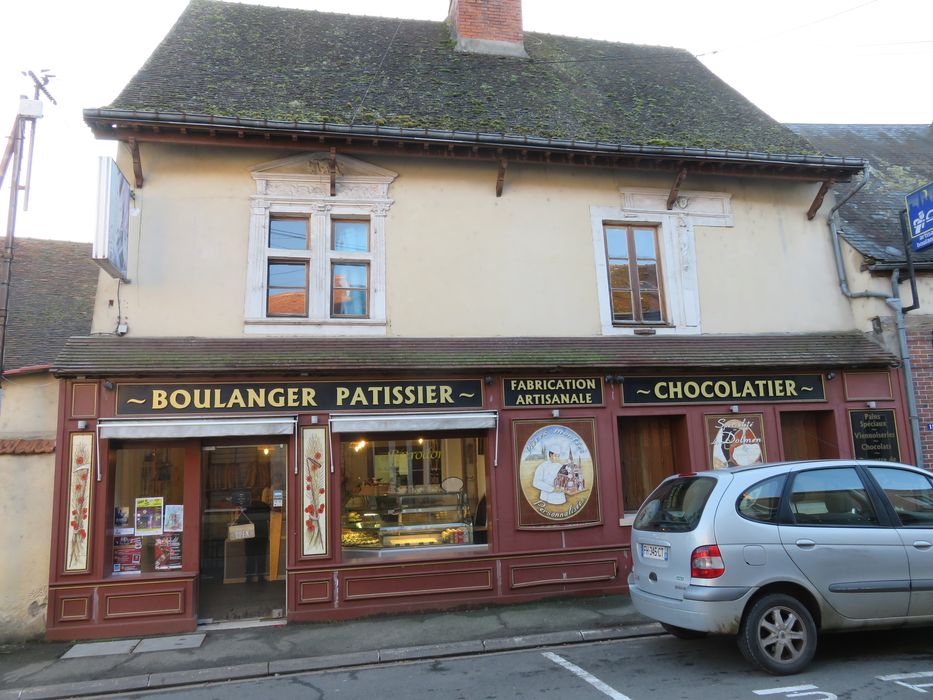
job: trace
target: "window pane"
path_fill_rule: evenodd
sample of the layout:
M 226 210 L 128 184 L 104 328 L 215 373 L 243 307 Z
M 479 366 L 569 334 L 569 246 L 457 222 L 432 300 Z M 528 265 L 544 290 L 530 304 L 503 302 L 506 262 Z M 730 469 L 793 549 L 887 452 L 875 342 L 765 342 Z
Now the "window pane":
M 655 233 L 653 229 L 635 229 L 634 234 L 635 241 L 636 257 L 640 259 L 645 259 L 656 260 Z
M 656 293 L 650 293 L 642 292 L 640 296 L 642 311 L 642 320 L 646 322 L 660 322 L 662 319 L 660 301 L 660 296 Z
M 365 550 L 467 545 L 486 542 L 486 441 L 483 437 L 467 436 L 451 438 L 401 435 L 392 439 L 368 440 L 358 436 L 341 442 L 341 462 L 344 474 L 341 540 L 345 556 Z
M 638 265 L 639 283 L 640 290 L 658 290 L 658 281 L 657 266 L 652 262 L 645 263 L 640 261 Z
M 627 231 L 623 228 L 606 227 L 606 231 L 607 250 L 609 258 L 628 258 L 628 248 Z
M 269 247 L 274 248 L 300 250 L 308 250 L 308 221 L 304 219 L 289 219 L 272 217 L 270 221 L 269 234 Z
M 341 252 L 369 252 L 369 221 L 345 221 L 333 220 L 333 234 L 332 249 Z
M 268 270 L 267 313 L 270 317 L 276 315 L 289 316 L 306 316 L 308 295 L 307 266 L 303 263 L 269 263 Z
M 183 495 L 184 489 L 184 448 L 167 448 L 151 449 L 117 449 L 114 479 L 114 504 L 112 570 L 113 574 L 132 574 L 182 568 L 182 530 L 185 516 Z M 198 516 L 188 513 L 189 518 Z
M 270 288 L 292 287 L 304 287 L 306 280 L 305 272 L 307 267 L 302 263 L 271 263 L 269 266 L 269 284 Z
M 756 521 L 773 523 L 777 522 L 780 498 L 783 491 L 786 475 L 780 475 L 758 483 L 743 493 L 739 498 L 737 505 L 738 512 L 745 517 Z
M 333 304 L 332 315 L 337 316 L 367 316 L 367 311 L 369 266 L 364 264 L 350 264 L 342 263 L 333 265 L 332 274 L 332 296 Z
M 630 321 L 634 319 L 632 304 L 632 297 L 630 293 L 618 291 L 613 291 L 612 297 L 613 321 Z
M 933 526 L 933 487 L 930 480 L 922 475 L 900 469 L 876 467 L 869 467 L 869 470 L 889 498 L 903 525 L 928 528 Z
M 791 499 L 791 507 L 797 524 L 807 525 L 864 526 L 877 524 L 877 519 L 870 501 L 862 483 L 855 470 L 851 468 L 842 469 L 825 469 L 802 472 L 795 477 Z
M 625 264 L 610 264 L 609 268 L 610 282 L 610 287 L 614 289 L 630 289 L 629 265 Z

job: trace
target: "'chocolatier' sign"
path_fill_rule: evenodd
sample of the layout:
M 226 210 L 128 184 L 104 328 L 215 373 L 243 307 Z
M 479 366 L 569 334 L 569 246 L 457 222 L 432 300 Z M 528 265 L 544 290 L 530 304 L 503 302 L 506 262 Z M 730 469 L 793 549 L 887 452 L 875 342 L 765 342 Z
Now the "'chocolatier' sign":
M 809 375 L 735 376 L 689 376 L 667 377 L 626 377 L 623 384 L 623 400 L 625 404 L 648 404 L 750 402 L 817 401 L 826 399 L 821 374 Z
M 423 380 L 419 381 L 327 382 L 200 384 L 118 384 L 117 389 L 117 415 L 161 415 L 295 411 L 398 409 L 459 409 L 483 407 L 483 386 L 481 380 Z

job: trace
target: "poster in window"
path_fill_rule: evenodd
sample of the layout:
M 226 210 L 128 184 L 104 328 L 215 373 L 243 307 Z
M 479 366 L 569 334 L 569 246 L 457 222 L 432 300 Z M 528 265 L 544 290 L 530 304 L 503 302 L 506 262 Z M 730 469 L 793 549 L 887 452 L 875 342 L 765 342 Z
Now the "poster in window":
M 118 536 L 113 538 L 113 558 L 112 569 L 114 574 L 138 574 L 141 570 L 141 558 L 142 538 L 137 536 Z
M 327 525 L 328 505 L 328 470 L 326 442 L 328 433 L 324 427 L 304 427 L 302 431 L 302 504 L 303 508 L 302 517 L 302 553 L 304 557 L 323 556 L 328 555 L 328 529 Z
M 557 422 L 543 421 L 514 421 L 513 426 L 517 471 L 517 525 L 520 529 L 535 528 L 569 528 L 590 526 L 601 523 L 595 454 L 595 425 L 593 419 L 576 419 Z
M 91 469 L 93 454 L 93 433 L 73 433 L 71 436 L 69 454 L 69 488 L 66 545 L 66 572 L 87 572 L 89 567 L 88 554 L 88 543 L 90 535 L 92 486 Z
M 705 422 L 707 443 L 710 449 L 710 464 L 712 469 L 723 469 L 728 467 L 745 466 L 766 462 L 767 456 L 762 414 L 748 414 L 705 415 Z
M 182 536 L 179 534 L 168 534 L 154 538 L 154 570 L 167 570 L 180 569 L 182 566 Z
M 183 517 L 183 505 L 171 505 L 167 504 L 164 508 L 164 532 L 182 532 L 184 528 Z
M 163 497 L 146 497 L 135 499 L 135 515 L 134 519 L 135 527 L 135 534 L 138 536 L 161 535 L 163 531 L 163 505 L 164 501 Z

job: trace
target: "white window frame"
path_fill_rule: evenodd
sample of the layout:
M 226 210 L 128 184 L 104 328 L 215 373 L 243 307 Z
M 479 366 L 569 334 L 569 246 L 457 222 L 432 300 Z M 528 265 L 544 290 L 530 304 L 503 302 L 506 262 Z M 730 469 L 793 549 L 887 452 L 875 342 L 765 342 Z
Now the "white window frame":
M 710 192 L 681 192 L 670 211 L 666 208 L 669 190 L 647 188 L 624 188 L 620 190 L 621 205 L 617 207 L 590 206 L 593 249 L 595 257 L 597 290 L 602 335 L 632 335 L 648 331 L 660 335 L 693 335 L 702 333 L 694 231 L 695 226 L 733 226 L 731 194 Z M 659 265 L 662 277 L 660 284 L 663 291 L 662 306 L 665 323 L 634 323 L 621 325 L 613 323 L 604 225 L 613 223 L 656 227 Z
M 260 166 L 251 172 L 258 190 L 251 200 L 244 331 L 249 334 L 322 335 L 385 335 L 387 326 L 385 245 L 386 219 L 393 201 L 388 196 L 388 188 L 398 174 L 352 158 L 336 155 L 336 196 L 330 196 L 330 153 L 312 153 L 280 160 Z M 269 261 L 307 261 L 309 279 L 307 316 L 268 316 L 267 311 L 267 276 Z M 366 262 L 369 266 L 369 317 L 331 317 L 331 271 L 333 262 Z M 309 220 L 309 248 L 305 250 L 268 248 L 269 221 L 275 215 Z M 332 250 L 332 219 L 360 219 L 369 222 L 369 251 L 360 253 Z

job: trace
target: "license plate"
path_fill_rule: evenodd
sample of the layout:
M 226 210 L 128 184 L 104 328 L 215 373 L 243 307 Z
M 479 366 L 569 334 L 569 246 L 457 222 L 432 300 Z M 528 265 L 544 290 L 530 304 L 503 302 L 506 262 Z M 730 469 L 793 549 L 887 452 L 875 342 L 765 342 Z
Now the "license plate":
M 642 558 L 663 561 L 667 561 L 669 557 L 669 548 L 666 546 L 646 544 L 641 544 L 641 550 Z

